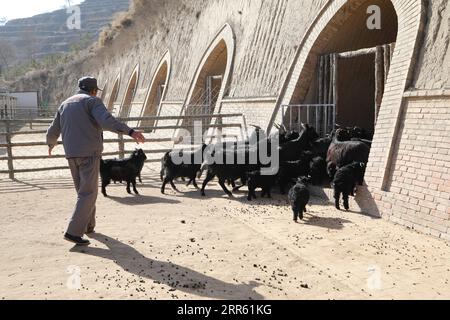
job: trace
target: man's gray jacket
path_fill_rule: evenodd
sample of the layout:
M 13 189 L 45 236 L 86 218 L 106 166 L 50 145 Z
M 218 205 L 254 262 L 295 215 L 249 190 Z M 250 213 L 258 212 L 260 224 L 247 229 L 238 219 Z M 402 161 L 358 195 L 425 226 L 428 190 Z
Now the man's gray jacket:
M 108 111 L 100 98 L 90 96 L 87 92 L 80 90 L 77 94 L 64 101 L 59 108 L 51 125 L 47 131 L 47 144 L 52 147 L 56 145 L 59 136 L 61 133 L 66 157 L 67 158 L 90 157 L 96 155 L 100 155 L 103 150 L 103 130 L 111 131 L 117 133 L 129 134 L 133 131 L 127 125 L 116 120 Z

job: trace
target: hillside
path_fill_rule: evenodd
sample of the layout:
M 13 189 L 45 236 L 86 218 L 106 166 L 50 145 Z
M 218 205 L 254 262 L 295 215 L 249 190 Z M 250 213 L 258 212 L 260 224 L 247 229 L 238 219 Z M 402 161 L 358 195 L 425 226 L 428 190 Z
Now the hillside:
M 81 30 L 69 30 L 67 26 L 67 20 L 70 16 L 65 9 L 61 9 L 48 13 L 38 15 L 28 18 L 12 20 L 5 25 L 0 27 L 0 40 L 6 41 L 12 44 L 16 50 L 16 62 L 22 62 L 33 59 L 38 59 L 50 54 L 67 53 L 74 49 L 81 49 L 95 41 L 103 28 L 107 26 L 112 20 L 114 15 L 119 12 L 128 10 L 130 2 L 130 0 L 87 0 L 80 5 L 81 13 Z

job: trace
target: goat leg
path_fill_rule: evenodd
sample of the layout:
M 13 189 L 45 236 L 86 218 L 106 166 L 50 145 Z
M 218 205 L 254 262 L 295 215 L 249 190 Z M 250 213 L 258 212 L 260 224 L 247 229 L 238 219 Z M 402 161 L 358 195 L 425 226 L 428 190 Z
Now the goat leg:
M 299 211 L 298 215 L 301 221 L 302 219 L 303 221 L 304 216 L 303 215 L 304 210 L 306 213 L 306 207 L 305 209 L 306 205 L 305 204 L 305 207 L 303 208 L 301 208 L 300 213 Z
M 131 188 L 130 190 L 131 181 L 127 181 L 127 185 L 126 190 L 128 194 L 131 194 Z
M 174 180 L 171 180 L 169 181 L 173 189 L 177 192 L 179 192 L 179 191 L 176 187 L 173 181 Z
M 252 190 L 249 189 L 248 191 L 247 198 L 248 201 L 252 201 L 253 195 L 252 194 Z
M 205 189 L 208 183 L 214 178 L 215 174 L 212 173 L 208 171 L 207 174 L 207 175 L 204 181 L 203 182 L 201 190 L 201 195 L 204 196 L 205 196 Z
M 164 194 L 165 192 L 165 188 L 166 184 L 171 180 L 167 177 L 163 179 L 163 183 L 161 187 L 161 193 Z
M 340 199 L 340 194 L 341 192 L 339 190 L 335 189 L 334 194 L 335 202 L 335 206 L 337 210 L 340 210 L 340 203 L 339 205 Z
M 248 191 L 247 200 L 250 201 L 254 198 L 256 199 L 255 190 L 251 184 L 249 187 L 248 185 Z
M 232 193 L 226 188 L 225 183 L 225 179 L 221 178 L 219 180 L 219 184 L 222 188 L 225 193 L 230 197 L 233 197 Z
M 348 212 L 349 208 L 349 194 L 345 192 L 344 191 L 343 196 L 344 207 Z
M 104 179 L 106 180 L 102 180 L 102 182 L 101 191 L 104 196 L 104 197 L 108 197 L 107 193 L 106 192 L 106 187 L 110 182 L 111 181 Z
M 139 193 L 136 188 L 136 179 L 133 179 L 132 182 L 133 190 L 136 195 L 139 195 Z
M 263 189 L 262 187 L 261 198 L 264 198 L 265 195 L 267 195 L 267 191 L 264 187 Z
M 106 192 L 106 185 L 102 185 L 102 195 L 103 193 L 104 197 L 108 197 L 107 193 Z
M 196 181 L 196 180 L 195 176 L 192 181 L 193 183 L 193 185 L 196 189 L 200 189 Z

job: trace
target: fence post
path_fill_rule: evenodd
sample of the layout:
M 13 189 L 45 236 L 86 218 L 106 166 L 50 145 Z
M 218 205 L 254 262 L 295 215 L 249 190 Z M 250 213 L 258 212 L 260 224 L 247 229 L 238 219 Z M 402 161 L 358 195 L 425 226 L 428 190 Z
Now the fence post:
M 6 133 L 7 155 L 8 155 L 8 165 L 9 177 L 12 181 L 14 178 L 14 170 L 13 163 L 12 146 L 10 124 L 8 120 L 5 121 Z
M 119 150 L 119 158 L 122 159 L 125 157 L 125 145 L 122 132 L 118 134 L 119 144 L 118 146 Z

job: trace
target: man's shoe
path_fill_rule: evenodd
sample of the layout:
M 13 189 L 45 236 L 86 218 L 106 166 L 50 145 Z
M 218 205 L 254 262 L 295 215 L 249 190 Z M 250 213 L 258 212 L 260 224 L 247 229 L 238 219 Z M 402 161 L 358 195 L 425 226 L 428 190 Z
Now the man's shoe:
M 69 235 L 71 234 L 66 233 L 64 236 L 64 239 L 71 242 L 76 244 L 77 245 L 82 246 L 86 246 L 90 244 L 90 241 L 88 240 L 86 240 L 80 237 Z

